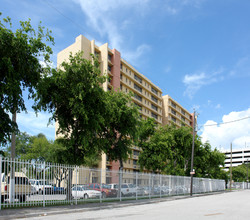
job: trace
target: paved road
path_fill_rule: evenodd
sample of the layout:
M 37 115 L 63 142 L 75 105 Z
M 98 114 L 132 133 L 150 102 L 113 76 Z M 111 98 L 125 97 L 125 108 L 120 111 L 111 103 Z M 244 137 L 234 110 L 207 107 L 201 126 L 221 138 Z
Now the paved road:
M 131 205 L 121 206 L 116 207 L 116 206 L 104 209 L 100 208 L 94 209 L 88 209 L 76 210 L 73 212 L 57 213 L 45 213 L 39 216 L 33 215 L 30 219 L 47 219 L 45 220 L 56 219 L 64 220 L 68 219 L 72 220 L 75 219 L 79 220 L 90 219 L 117 219 L 121 220 L 126 219 L 134 220 L 141 219 L 145 220 L 148 219 L 175 219 L 186 220 L 190 219 L 194 220 L 209 219 L 215 220 L 219 219 L 234 220 L 240 219 L 241 220 L 249 220 L 250 218 L 249 200 L 250 196 L 250 190 L 244 190 L 230 193 L 226 193 L 204 196 L 175 200 L 171 200 L 149 204 L 137 205 L 136 203 Z M 19 219 L 21 219 L 19 215 Z

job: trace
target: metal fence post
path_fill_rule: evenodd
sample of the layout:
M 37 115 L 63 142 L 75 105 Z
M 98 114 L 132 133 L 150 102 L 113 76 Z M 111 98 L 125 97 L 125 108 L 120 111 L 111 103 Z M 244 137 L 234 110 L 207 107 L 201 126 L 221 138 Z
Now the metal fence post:
M 160 175 L 160 199 L 162 196 L 162 175 L 158 174 Z
M 102 191 L 102 167 L 100 170 L 100 178 L 101 176 L 100 181 L 100 190 L 101 192 L 100 203 L 102 203 L 103 192 Z
M 136 172 L 136 201 L 137 199 L 138 194 L 137 196 L 138 187 L 138 172 Z
M 44 163 L 43 176 L 43 207 L 45 207 L 45 161 Z
M 3 179 L 2 172 L 2 157 L 0 154 L 0 178 L 1 176 L 0 182 L 1 180 L 0 185 L 0 209 L 1 211 L 2 203 L 1 205 L 2 199 L 2 194 L 1 196 L 2 188 L 2 177 Z
M 172 191 L 171 180 L 171 174 L 169 177 L 169 197 L 170 195 L 170 191 Z
M 77 165 L 75 168 L 76 172 L 75 170 L 76 175 L 75 179 L 76 177 L 76 206 L 77 204 L 77 190 L 78 192 L 77 187 L 78 187 L 77 182 L 77 174 L 78 176 L 77 172 L 78 168 Z
M 120 169 L 118 170 L 119 182 L 119 191 L 120 203 L 122 200 L 122 195 L 121 191 L 122 177 L 122 170 Z

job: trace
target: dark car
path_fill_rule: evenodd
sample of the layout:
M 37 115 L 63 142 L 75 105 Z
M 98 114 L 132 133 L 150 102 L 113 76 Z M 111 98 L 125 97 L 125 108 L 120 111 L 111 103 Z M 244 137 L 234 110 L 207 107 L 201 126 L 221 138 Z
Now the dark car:
M 102 194 L 102 198 L 111 197 L 117 197 L 117 190 L 115 189 L 111 189 L 111 186 L 106 184 L 101 184 L 101 185 L 98 183 L 91 183 L 88 185 L 89 189 L 91 189 L 96 190 L 101 192 Z

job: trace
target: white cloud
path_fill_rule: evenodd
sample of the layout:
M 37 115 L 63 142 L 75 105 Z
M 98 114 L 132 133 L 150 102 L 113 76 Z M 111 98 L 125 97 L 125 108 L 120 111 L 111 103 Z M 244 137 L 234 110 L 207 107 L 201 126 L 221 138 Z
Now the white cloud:
M 207 85 L 215 83 L 224 79 L 224 77 L 220 75 L 225 71 L 221 68 L 220 69 L 209 74 L 204 72 L 196 73 L 192 74 L 188 74 L 184 76 L 183 83 L 185 84 L 186 88 L 184 95 L 186 95 L 191 98 L 193 97 L 196 92 L 204 86 Z
M 215 107 L 216 109 L 220 109 L 221 108 L 221 104 L 217 104 Z
M 118 0 L 110 0 L 104 1 L 100 0 L 94 1 L 79 0 L 75 0 L 76 4 L 80 4 L 81 8 L 87 17 L 88 19 L 88 25 L 95 29 L 102 36 L 106 35 L 107 36 L 112 47 L 116 48 L 121 49 L 122 45 L 124 41 L 122 34 L 120 33 L 120 29 L 125 28 L 127 23 L 129 23 L 130 16 L 124 14 L 123 12 L 128 9 L 132 11 L 136 11 L 138 13 L 143 13 L 144 6 L 147 6 L 147 1 L 139 0 L 128 1 Z M 120 24 L 124 24 L 121 27 Z
M 164 71 L 165 73 L 169 73 L 171 71 L 171 67 L 170 66 L 166 66 L 168 67 L 165 67 Z
M 244 57 L 240 59 L 239 59 L 237 63 L 235 64 L 233 68 L 230 72 L 229 74 L 230 76 L 239 77 L 250 76 L 250 57 Z
M 135 25 L 135 24 L 139 26 L 140 21 L 144 21 L 145 16 L 152 16 L 152 9 L 157 10 L 158 13 L 162 13 L 163 10 L 165 15 L 174 15 L 187 6 L 195 7 L 205 0 L 169 0 L 164 2 L 155 0 L 105 0 L 107 1 L 99 0 L 94 1 L 88 0 L 74 0 L 74 2 L 80 6 L 87 18 L 87 25 L 91 28 L 95 30 L 103 38 L 107 38 L 111 48 L 115 48 L 120 51 L 125 55 L 126 59 L 131 62 L 146 53 L 150 47 L 150 46 L 142 42 L 141 44 L 133 47 L 137 49 L 130 49 L 128 41 L 130 37 L 129 34 L 133 37 L 133 33 L 131 30 L 131 26 Z
M 248 109 L 243 111 L 237 112 L 232 112 L 227 115 L 222 116 L 222 122 L 220 123 L 224 123 L 226 124 L 219 124 L 214 126 L 210 126 L 208 125 L 213 125 L 218 123 L 209 119 L 205 124 L 201 135 L 202 139 L 203 142 L 208 141 L 209 141 L 212 147 L 228 149 L 230 148 L 230 144 L 232 141 L 233 148 L 236 149 L 245 147 L 245 142 L 250 148 L 250 118 L 244 119 L 245 120 L 240 120 L 239 119 L 245 118 L 250 116 L 250 108 Z M 236 121 L 234 120 L 239 120 L 235 122 L 230 123 L 225 123 L 227 122 Z
M 125 53 L 123 53 L 125 58 L 126 59 L 133 63 L 138 63 L 140 57 L 145 53 L 149 52 L 151 49 L 152 48 L 148 45 L 144 44 L 137 47 L 135 51 L 125 51 Z
M 22 112 L 17 114 L 17 122 L 20 131 L 24 132 L 24 131 L 31 135 L 36 135 L 40 133 L 41 133 L 45 134 L 48 139 L 55 139 L 55 126 L 50 124 L 49 126 L 48 123 L 48 122 L 51 115 L 46 113 L 38 113 L 38 117 L 34 112 L 30 111 L 26 112 L 28 113 Z

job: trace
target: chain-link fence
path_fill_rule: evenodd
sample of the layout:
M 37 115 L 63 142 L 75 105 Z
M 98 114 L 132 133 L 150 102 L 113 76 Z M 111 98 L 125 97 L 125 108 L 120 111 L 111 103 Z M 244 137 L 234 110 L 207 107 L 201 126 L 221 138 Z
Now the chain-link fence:
M 246 182 L 232 182 L 231 187 L 231 189 L 250 189 L 250 183 Z M 230 182 L 228 182 L 227 185 L 227 189 L 230 189 Z
M 24 161 L 16 159 L 13 161 L 8 158 L 0 158 L 1 182 L 0 196 L 1 194 L 0 208 L 18 207 L 25 206 L 42 206 L 64 204 L 74 204 L 85 203 L 91 201 L 101 202 L 105 200 L 121 201 L 121 200 L 159 197 L 190 194 L 190 177 L 153 174 L 134 172 L 124 172 L 96 169 L 92 169 L 84 167 L 72 166 L 57 164 L 44 163 L 32 161 Z M 225 190 L 225 180 L 219 180 L 200 178 L 194 178 L 193 185 L 193 193 L 204 193 Z

